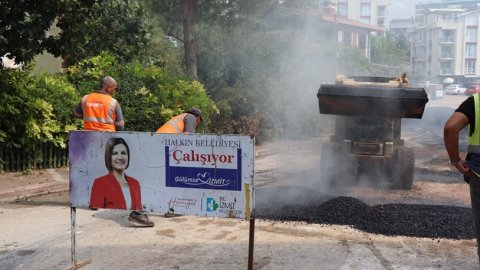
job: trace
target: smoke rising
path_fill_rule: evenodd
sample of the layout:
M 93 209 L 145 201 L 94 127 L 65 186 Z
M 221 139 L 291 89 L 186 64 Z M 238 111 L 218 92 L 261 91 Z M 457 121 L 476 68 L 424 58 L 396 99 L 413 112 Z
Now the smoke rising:
M 291 26 L 286 38 L 277 41 L 283 44 L 271 44 L 284 49 L 283 53 L 276 63 L 279 72 L 269 81 L 268 89 L 272 89 L 266 107 L 275 113 L 267 117 L 277 124 L 277 141 L 256 147 L 264 151 L 256 157 L 255 166 L 262 169 L 256 172 L 256 204 L 258 208 L 298 205 L 302 207 L 316 206 L 338 196 L 349 196 L 360 199 L 370 205 L 404 201 L 409 196 L 419 196 L 415 190 L 415 181 L 419 180 L 434 183 L 458 183 L 462 181 L 459 177 L 446 175 L 444 171 L 436 171 L 437 167 L 426 165 L 419 174 L 416 166 L 428 161 L 444 166 L 443 125 L 453 111 L 453 107 L 426 106 L 422 119 L 401 119 L 401 136 L 406 147 L 412 147 L 417 157 L 415 161 L 414 190 L 410 191 L 392 189 L 392 173 L 373 168 L 361 171 L 356 160 L 346 158 L 333 149 L 330 154 L 323 154 L 322 149 L 328 146 L 332 136 L 336 133 L 335 129 L 336 115 L 320 114 L 317 93 L 322 83 L 334 84 L 335 75 L 340 72 L 349 75 L 367 75 L 380 76 L 384 74 L 368 74 L 368 71 L 340 63 L 336 39 L 328 35 L 329 31 L 319 31 L 319 21 L 311 20 L 302 20 L 303 24 L 297 23 Z M 424 198 L 420 196 L 413 202 L 429 202 L 439 204 L 441 199 L 431 198 Z M 425 147 L 432 148 L 439 153 L 438 157 L 430 156 L 421 153 Z M 402 112 L 402 106 L 393 100 L 384 106 Z M 383 115 L 367 104 L 366 110 L 372 115 Z M 334 104 L 346 110 L 354 103 L 346 104 Z M 332 183 L 330 175 L 335 172 L 339 174 Z M 384 136 L 378 132 L 372 131 L 379 137 Z M 329 163 L 322 169 L 321 162 Z

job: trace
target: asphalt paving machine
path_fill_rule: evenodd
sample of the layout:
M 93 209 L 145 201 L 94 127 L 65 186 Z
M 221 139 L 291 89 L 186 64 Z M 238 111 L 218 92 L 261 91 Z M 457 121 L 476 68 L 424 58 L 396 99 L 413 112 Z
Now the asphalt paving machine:
M 343 184 L 346 178 L 352 179 L 348 183 L 353 183 L 357 180 L 369 179 L 376 183 L 386 183 L 388 187 L 396 189 L 411 189 L 413 182 L 415 155 L 413 148 L 405 146 L 404 141 L 401 137 L 401 118 L 422 118 L 425 106 L 428 101 L 427 93 L 424 88 L 412 88 L 408 86 L 408 80 L 405 74 L 398 77 L 382 77 L 337 75 L 335 84 L 321 84 L 317 95 L 320 113 L 335 115 L 335 132 L 330 138 L 330 142 L 323 144 L 321 158 L 321 165 L 322 175 L 330 185 L 338 186 Z

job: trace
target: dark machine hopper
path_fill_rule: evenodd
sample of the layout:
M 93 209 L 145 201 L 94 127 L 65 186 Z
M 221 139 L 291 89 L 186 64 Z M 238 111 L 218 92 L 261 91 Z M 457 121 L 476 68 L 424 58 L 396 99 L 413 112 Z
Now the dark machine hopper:
M 336 84 L 322 84 L 317 95 L 321 114 L 330 114 L 352 116 L 363 116 L 399 118 L 422 118 L 425 106 L 428 101 L 427 94 L 423 88 L 411 88 L 395 80 L 395 78 L 371 77 L 350 77 L 351 79 L 347 81 L 342 81 Z M 370 82 L 366 81 L 370 79 Z
M 412 188 L 415 157 L 413 149 L 405 146 L 401 136 L 401 118 L 422 118 L 425 106 L 428 101 L 427 94 L 423 88 L 409 88 L 406 76 L 393 78 L 360 76 L 354 76 L 350 77 L 339 75 L 335 84 L 322 84 L 317 95 L 321 114 L 328 114 L 335 115 L 335 134 L 331 136 L 330 142 L 323 145 L 321 160 L 322 174 L 331 185 L 342 185 L 341 181 L 347 179 L 372 179 L 376 184 L 380 181 L 387 184 L 393 188 L 408 189 Z

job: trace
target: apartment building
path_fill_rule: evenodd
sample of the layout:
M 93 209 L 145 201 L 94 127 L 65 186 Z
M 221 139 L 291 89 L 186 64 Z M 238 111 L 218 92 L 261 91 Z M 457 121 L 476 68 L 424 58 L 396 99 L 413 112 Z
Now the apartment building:
M 340 46 L 360 49 L 363 53 L 363 56 L 368 59 L 370 58 L 370 38 L 372 33 L 379 34 L 383 34 L 385 29 L 374 25 L 364 23 L 346 18 L 337 14 L 334 3 L 329 3 L 321 8 L 297 9 L 281 6 L 275 9 L 269 17 L 273 25 L 280 27 L 283 25 L 290 27 L 297 27 L 304 30 L 305 38 L 313 42 L 323 43 L 328 42 L 336 42 Z
M 388 35 L 392 37 L 408 37 L 408 30 L 412 25 L 412 19 L 394 19 L 390 21 Z
M 477 66 L 479 51 L 478 45 L 480 41 L 479 30 L 479 20 L 480 10 L 477 9 L 479 1 L 445 1 L 441 2 L 417 5 L 416 10 L 416 16 L 414 22 L 408 31 L 411 47 L 411 57 L 410 61 L 411 69 L 411 73 L 410 78 L 416 81 L 431 81 L 439 83 L 446 81 L 451 81 L 468 84 L 476 83 L 480 83 L 480 73 Z
M 420 18 L 424 17 L 429 11 L 431 9 L 463 9 L 468 11 L 472 11 L 477 10 L 480 6 L 480 0 L 437 0 L 435 1 L 423 1 L 415 5 L 415 17 Z
M 377 26 L 385 29 L 387 13 L 387 7 L 390 3 L 390 0 L 336 0 L 336 5 L 337 15 L 346 17 L 351 20 L 358 21 L 363 23 Z

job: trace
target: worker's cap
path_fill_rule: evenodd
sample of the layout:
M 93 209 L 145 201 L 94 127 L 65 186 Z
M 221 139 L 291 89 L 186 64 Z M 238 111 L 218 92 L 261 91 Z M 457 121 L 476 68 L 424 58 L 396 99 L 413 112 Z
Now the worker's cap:
M 200 118 L 203 122 L 203 114 L 201 110 L 197 108 L 192 108 L 188 111 L 186 112 L 189 113 L 197 117 L 201 117 Z

